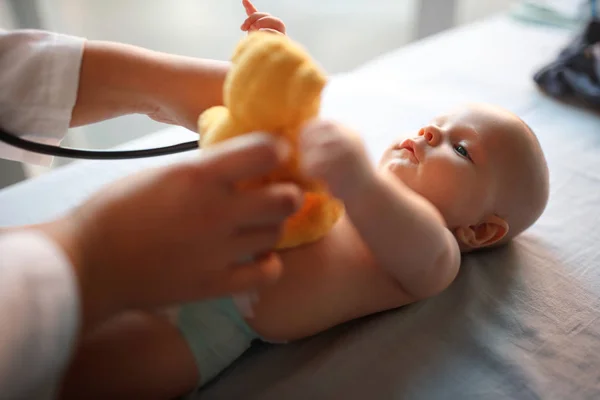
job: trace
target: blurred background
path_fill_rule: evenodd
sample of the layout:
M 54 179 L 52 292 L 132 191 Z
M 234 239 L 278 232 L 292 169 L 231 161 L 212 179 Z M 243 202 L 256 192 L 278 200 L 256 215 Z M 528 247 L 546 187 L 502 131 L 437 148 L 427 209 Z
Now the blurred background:
M 190 56 L 221 59 L 228 59 L 233 48 L 242 35 L 238 27 L 246 17 L 240 0 L 0 0 L 0 26 L 5 29 L 28 28 L 45 29 L 89 38 L 124 42 L 156 50 Z M 259 10 L 271 13 L 283 19 L 287 26 L 289 35 L 304 45 L 330 74 L 348 71 L 381 54 L 450 28 L 472 22 L 509 9 L 519 2 L 506 0 L 254 0 L 255 5 Z M 63 145 L 72 147 L 106 149 L 166 127 L 143 116 L 132 115 L 70 131 Z M 18 179 L 19 172 L 26 178 L 46 172 L 48 168 L 33 167 L 3 161 L 0 165 L 0 188 Z M 573 0 L 538 0 L 537 3 L 568 4 Z M 52 168 L 66 164 L 68 160 L 56 159 Z M 8 170 L 16 171 L 10 178 Z

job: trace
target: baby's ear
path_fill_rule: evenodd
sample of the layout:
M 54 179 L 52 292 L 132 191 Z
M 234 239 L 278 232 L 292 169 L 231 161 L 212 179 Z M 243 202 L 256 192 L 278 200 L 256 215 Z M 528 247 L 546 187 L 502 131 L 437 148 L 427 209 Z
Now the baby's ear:
M 482 222 L 477 225 L 457 228 L 454 233 L 461 247 L 466 247 L 470 249 L 477 249 L 490 246 L 496 243 L 505 237 L 509 230 L 509 225 L 505 220 L 495 215 L 491 215 Z

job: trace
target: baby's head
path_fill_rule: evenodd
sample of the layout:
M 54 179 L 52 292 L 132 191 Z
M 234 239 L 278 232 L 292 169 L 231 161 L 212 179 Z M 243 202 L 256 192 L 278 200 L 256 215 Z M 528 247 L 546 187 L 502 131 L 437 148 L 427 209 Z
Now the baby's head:
M 529 227 L 539 218 L 547 203 L 549 192 L 548 168 L 538 140 L 530 128 L 517 116 L 495 106 L 478 104 L 465 106 L 437 117 L 411 137 L 394 143 L 383 155 L 380 166 L 391 171 L 408 186 L 432 202 L 445 218 L 448 227 L 455 235 L 463 252 L 505 243 Z

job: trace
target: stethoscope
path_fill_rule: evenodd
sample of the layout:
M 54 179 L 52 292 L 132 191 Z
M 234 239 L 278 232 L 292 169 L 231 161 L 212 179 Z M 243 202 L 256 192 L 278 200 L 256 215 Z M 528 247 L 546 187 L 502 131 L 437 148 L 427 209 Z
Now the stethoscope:
M 157 148 L 138 150 L 112 151 L 104 151 L 73 149 L 39 143 L 27 140 L 10 133 L 0 128 L 0 141 L 21 149 L 36 153 L 67 158 L 99 160 L 113 160 L 143 158 L 161 156 L 193 150 L 199 147 L 198 141 L 193 141 Z

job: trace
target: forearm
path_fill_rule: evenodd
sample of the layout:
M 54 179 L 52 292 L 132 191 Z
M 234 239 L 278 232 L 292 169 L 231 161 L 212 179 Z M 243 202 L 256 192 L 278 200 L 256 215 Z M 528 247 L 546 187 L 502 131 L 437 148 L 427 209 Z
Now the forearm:
M 371 250 L 377 262 L 396 278 L 405 291 L 416 298 L 428 297 L 441 291 L 453 280 L 457 272 L 460 259 L 460 253 L 454 237 L 446 227 L 442 216 L 431 203 L 406 187 L 394 177 L 383 171 L 377 174 L 369 191 L 363 196 L 347 203 L 347 211 L 352 221 Z
M 88 41 L 85 45 L 82 62 L 77 98 L 72 115 L 71 126 L 73 127 L 101 121 L 107 119 L 134 113 L 151 114 L 158 112 L 160 108 L 187 101 L 197 105 L 199 114 L 203 109 L 222 103 L 222 86 L 229 64 L 224 62 L 172 55 L 153 51 L 134 46 L 110 42 Z

